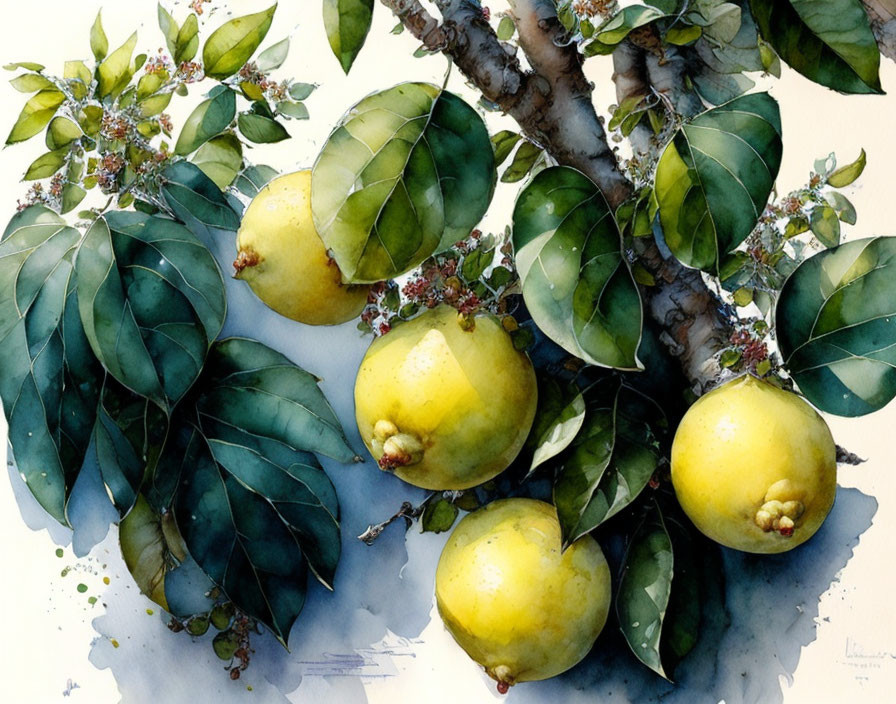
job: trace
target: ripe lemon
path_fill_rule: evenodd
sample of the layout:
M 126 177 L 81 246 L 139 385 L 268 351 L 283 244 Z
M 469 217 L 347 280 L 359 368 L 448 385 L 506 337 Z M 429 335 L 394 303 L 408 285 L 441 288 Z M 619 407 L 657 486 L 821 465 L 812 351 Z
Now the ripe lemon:
M 234 264 L 237 278 L 246 281 L 258 297 L 268 306 L 285 317 L 311 325 L 330 325 L 344 322 L 358 316 L 366 304 L 369 286 L 343 285 L 340 270 L 328 254 L 313 225 L 310 206 L 311 170 L 304 170 L 275 178 L 256 195 L 246 210 L 237 237 L 238 256 Z
M 546 679 L 572 668 L 589 652 L 607 620 L 611 597 L 611 575 L 600 545 L 588 534 L 561 553 L 561 533 L 554 506 L 531 499 L 512 498 L 496 501 L 466 516 L 455 528 L 440 557 L 436 574 L 436 597 L 438 610 L 447 628 L 459 645 L 495 679 L 501 692 L 518 682 Z
M 744 376 L 729 382 L 702 397 L 688 410 L 676 432 L 671 453 L 671 471 L 674 488 L 681 506 L 698 529 L 716 542 L 743 551 L 758 553 L 775 553 L 787 551 L 808 540 L 819 528 L 833 505 L 836 487 L 836 448 L 827 424 L 816 411 L 797 395 L 750 376 Z
M 526 354 L 515 349 L 512 340 L 497 318 L 484 312 L 467 319 L 445 304 L 397 327 L 372 343 L 362 362 L 355 383 L 356 420 L 362 440 L 383 469 L 391 470 L 406 482 L 428 489 L 459 490 L 482 484 L 504 470 L 519 452 L 532 424 L 538 399 L 535 372 Z

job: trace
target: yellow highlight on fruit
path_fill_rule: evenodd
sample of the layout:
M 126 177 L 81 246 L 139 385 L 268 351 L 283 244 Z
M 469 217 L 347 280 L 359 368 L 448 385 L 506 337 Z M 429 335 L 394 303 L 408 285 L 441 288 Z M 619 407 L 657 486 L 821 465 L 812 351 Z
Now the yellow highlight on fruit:
M 575 665 L 589 652 L 607 620 L 611 598 L 611 575 L 600 545 L 588 534 L 561 553 L 561 531 L 553 505 L 530 499 L 515 498 L 496 501 L 466 516 L 456 527 L 442 553 L 436 572 L 436 597 L 438 610 L 447 628 L 459 645 L 495 679 L 501 692 L 517 682 L 545 679 L 560 674 Z
M 496 317 L 483 312 L 467 319 L 445 304 L 398 326 L 372 343 L 362 362 L 355 383 L 356 420 L 362 440 L 383 469 L 390 470 L 405 481 L 426 489 L 461 490 L 486 482 L 506 468 L 520 451 L 532 424 L 537 402 L 537 388 L 534 370 L 526 354 L 515 349 L 511 338 Z
M 671 454 L 672 481 L 681 506 L 698 529 L 713 540 L 729 547 L 752 553 L 777 553 L 789 550 L 808 540 L 820 527 L 833 505 L 836 488 L 836 447 L 827 424 L 811 406 L 797 395 L 750 376 L 745 376 L 727 383 L 700 398 L 686 413 L 676 433 Z
M 340 269 L 329 256 L 313 224 L 311 212 L 311 170 L 303 170 L 276 178 L 263 187 L 246 209 L 237 238 L 238 255 L 234 263 L 236 277 L 247 282 L 258 297 L 268 306 L 285 317 L 310 325 L 329 325 L 341 323 L 358 316 L 366 304 L 369 286 L 343 285 Z

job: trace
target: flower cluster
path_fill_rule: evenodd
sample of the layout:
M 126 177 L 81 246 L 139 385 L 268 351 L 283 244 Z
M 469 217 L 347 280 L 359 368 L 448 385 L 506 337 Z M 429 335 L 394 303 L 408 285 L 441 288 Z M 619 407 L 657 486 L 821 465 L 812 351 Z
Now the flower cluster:
M 592 18 L 597 17 L 604 18 L 608 17 L 617 11 L 618 7 L 618 0 L 574 0 L 571 6 L 576 15 L 582 18 Z
M 241 82 L 253 84 L 259 88 L 266 98 L 274 102 L 278 102 L 288 98 L 289 84 L 287 81 L 278 81 L 269 80 L 266 74 L 258 69 L 257 65 L 253 62 L 249 62 L 242 67 L 238 74 Z

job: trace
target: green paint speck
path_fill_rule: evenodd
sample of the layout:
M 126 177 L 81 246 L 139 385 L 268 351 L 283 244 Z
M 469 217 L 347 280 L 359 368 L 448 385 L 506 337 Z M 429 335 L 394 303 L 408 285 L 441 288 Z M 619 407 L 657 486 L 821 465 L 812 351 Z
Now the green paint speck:
M 253 687 L 251 685 L 247 685 L 247 691 L 253 691 Z
M 69 572 L 71 569 L 71 567 L 65 567 L 61 572 L 61 577 L 66 577 Z
M 148 608 L 147 607 L 146 612 L 148 615 L 153 615 L 154 613 L 153 609 Z
M 87 585 L 83 584 L 84 583 L 79 583 L 77 586 L 77 591 L 80 593 L 85 593 L 88 589 Z
M 88 603 L 92 605 L 96 603 L 97 601 L 97 597 L 93 596 L 92 596 L 88 598 Z
M 55 553 L 58 558 L 62 558 L 64 554 L 63 549 L 61 548 L 57 548 L 55 552 Z

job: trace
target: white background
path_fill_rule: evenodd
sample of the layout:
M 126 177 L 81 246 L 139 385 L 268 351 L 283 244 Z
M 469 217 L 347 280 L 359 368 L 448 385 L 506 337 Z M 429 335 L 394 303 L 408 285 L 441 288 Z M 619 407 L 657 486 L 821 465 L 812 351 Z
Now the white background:
M 70 701 L 112 703 L 120 697 L 113 670 L 96 668 L 88 660 L 92 642 L 99 637 L 91 621 L 134 587 L 116 559 L 114 533 L 87 557 L 74 556 L 65 531 L 34 531 L 25 524 L 7 478 L 0 476 L 0 529 L 4 574 L 0 587 L 4 626 L 0 672 L 5 701 L 61 702 L 68 678 L 79 684 Z M 803 650 L 791 684 L 784 683 L 784 702 L 883 701 L 891 698 L 896 684 L 896 613 L 891 605 L 896 556 L 892 535 L 896 524 L 896 492 L 893 488 L 896 405 L 864 420 L 829 419 L 837 441 L 870 461 L 861 466 L 841 468 L 840 484 L 876 498 L 880 507 L 846 567 L 820 600 L 817 639 Z M 778 186 L 784 192 L 805 182 L 814 159 L 835 150 L 843 163 L 852 160 L 864 146 L 870 163 L 859 184 L 845 191 L 858 207 L 859 223 L 848 235 L 895 234 L 896 97 L 844 97 L 814 85 L 785 69 L 784 79 L 770 84 L 782 107 L 786 150 Z M 443 58 L 411 59 L 416 44 L 409 35 L 391 36 L 394 19 L 377 3 L 374 30 L 349 79 L 344 78 L 324 39 L 319 0 L 301 0 L 280 5 L 267 45 L 294 31 L 291 58 L 277 75 L 323 84 L 308 102 L 312 121 L 288 124 L 294 139 L 277 146 L 257 149 L 252 158 L 286 171 L 310 164 L 334 121 L 365 93 L 405 80 L 441 81 L 446 66 Z M 458 650 L 436 620 L 422 634 L 423 643 L 402 644 L 387 670 L 395 676 L 362 678 L 370 702 L 402 701 L 417 695 L 433 702 L 495 700 L 494 689 Z M 37 61 L 60 73 L 64 59 L 89 59 L 88 32 L 101 2 L 47 0 L 5 7 L 0 61 Z M 349 325 L 327 335 L 288 323 L 278 328 L 307 338 L 309 345 L 300 363 L 328 380 L 326 389 L 346 426 L 351 427 L 350 383 L 365 343 Z M 139 25 L 139 49 L 153 51 L 164 44 L 155 22 L 155 4 L 147 0 L 105 4 L 104 21 L 112 49 Z M 5 149 L 0 160 L 1 208 L 9 217 L 28 186 L 19 180 L 27 165 L 44 150 L 39 138 Z M 603 113 L 614 100 L 608 59 L 594 58 L 587 64 L 597 87 L 595 103 Z M 354 701 L 334 698 L 333 678 L 316 683 L 311 675 L 291 700 Z M 3 84 L 0 132 L 6 135 L 26 97 Z M 497 230 L 509 220 L 515 188 L 501 187 L 486 223 Z M 153 658 L 153 648 L 168 648 L 168 634 L 158 620 L 142 612 L 157 634 L 133 649 L 133 658 Z M 412 536 L 407 548 L 412 555 L 439 550 L 440 538 Z M 775 623 L 768 623 L 768 638 L 754 645 L 759 649 L 789 636 Z M 887 60 L 882 71 L 884 88 L 896 93 L 896 66 Z M 258 11 L 269 3 L 247 0 L 228 3 L 235 13 Z M 183 686 L 183 701 L 205 700 L 211 693 Z M 133 617 L 153 604 L 131 594 Z M 208 646 L 180 650 L 189 658 L 204 659 Z M 449 87 L 476 100 L 456 74 Z M 159 658 L 159 681 L 175 675 Z M 749 687 L 726 700 L 751 701 Z M 126 697 L 127 703 L 154 699 L 152 686 L 144 698 Z M 213 28 L 224 20 L 220 11 L 208 20 Z M 62 559 L 53 554 L 57 543 L 67 545 Z M 86 595 L 76 592 L 78 582 L 89 586 Z M 269 701 L 260 686 L 255 701 Z M 101 598 L 93 607 L 85 599 L 92 594 Z M 68 577 L 59 576 L 65 565 L 74 567 Z M 493 14 L 505 6 L 497 1 L 491 3 Z M 185 12 L 182 2 L 175 15 L 182 20 Z M 5 421 L 0 420 L 0 437 L 5 437 Z M 178 663 L 188 673 L 193 662 Z M 510 124 L 490 118 L 490 125 Z M 108 592 L 101 579 L 110 576 Z

